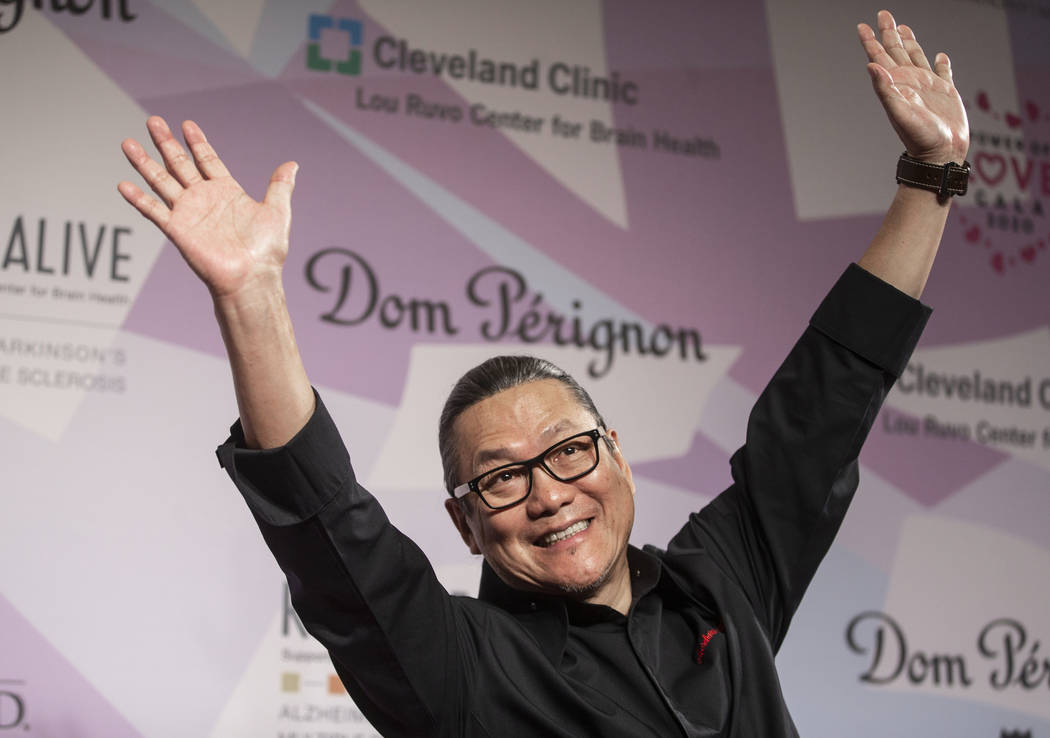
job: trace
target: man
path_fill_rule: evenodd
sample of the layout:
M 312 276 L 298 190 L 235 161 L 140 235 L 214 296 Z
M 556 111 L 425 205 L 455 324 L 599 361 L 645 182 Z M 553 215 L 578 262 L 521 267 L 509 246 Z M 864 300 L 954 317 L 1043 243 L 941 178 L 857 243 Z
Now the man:
M 357 484 L 345 450 L 301 363 L 283 296 L 280 271 L 287 251 L 295 163 L 276 168 L 262 204 L 247 198 L 193 122 L 182 125 L 190 159 L 159 117 L 147 122 L 163 166 L 129 138 L 122 150 L 160 199 L 125 181 L 118 186 L 123 196 L 170 238 L 211 292 L 233 372 L 240 419 L 219 453 L 286 574 L 300 617 L 328 648 L 347 689 L 375 726 L 388 735 L 632 736 L 795 735 L 772 660 L 807 584 L 830 544 L 856 486 L 856 454 L 880 404 L 915 343 L 929 311 L 918 302 L 943 231 L 951 192 L 968 148 L 967 120 L 944 53 L 931 68 L 912 31 L 879 12 L 880 41 L 865 23 L 857 27 L 875 90 L 908 153 L 897 172 L 901 185 L 873 244 L 832 290 L 751 414 L 746 445 L 731 460 L 734 484 L 685 524 L 666 550 L 629 548 L 635 489 L 629 465 L 587 394 L 554 366 L 533 359 L 499 357 L 472 370 L 456 385 L 443 413 L 440 436 L 450 515 L 468 548 L 486 559 L 479 599 L 448 596 L 420 551 L 388 522 L 377 502 Z

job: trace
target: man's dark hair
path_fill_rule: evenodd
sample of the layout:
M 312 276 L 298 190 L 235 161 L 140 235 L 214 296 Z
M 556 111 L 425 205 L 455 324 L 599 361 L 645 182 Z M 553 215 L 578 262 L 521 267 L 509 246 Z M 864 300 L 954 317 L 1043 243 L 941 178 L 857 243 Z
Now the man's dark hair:
M 505 355 L 491 358 L 468 371 L 456 382 L 447 399 L 440 417 L 439 426 L 439 447 L 446 489 L 450 492 L 457 485 L 456 470 L 459 450 L 456 445 L 453 430 L 454 423 L 461 413 L 478 402 L 505 390 L 534 381 L 549 379 L 557 380 L 566 386 L 579 404 L 593 416 L 599 427 L 605 428 L 605 423 L 589 394 L 573 377 L 549 361 L 531 356 L 517 355 Z

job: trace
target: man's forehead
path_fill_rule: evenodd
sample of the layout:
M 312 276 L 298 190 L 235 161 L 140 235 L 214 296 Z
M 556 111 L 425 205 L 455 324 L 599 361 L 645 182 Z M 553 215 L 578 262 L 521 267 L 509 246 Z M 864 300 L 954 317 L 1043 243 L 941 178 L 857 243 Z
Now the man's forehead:
M 559 381 L 547 379 L 519 385 L 486 398 L 467 409 L 457 421 L 459 440 L 465 458 L 473 462 L 516 453 L 524 446 L 559 440 L 561 436 L 590 429 L 593 417 L 569 388 Z

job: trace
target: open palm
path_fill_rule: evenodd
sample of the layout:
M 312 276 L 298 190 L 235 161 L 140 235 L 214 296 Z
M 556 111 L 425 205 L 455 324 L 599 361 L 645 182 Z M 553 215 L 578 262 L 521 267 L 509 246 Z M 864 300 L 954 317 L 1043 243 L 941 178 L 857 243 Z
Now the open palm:
M 131 182 L 121 182 L 118 188 L 125 199 L 156 225 L 176 246 L 189 265 L 216 297 L 230 296 L 264 280 L 278 279 L 288 250 L 288 236 L 291 219 L 290 201 L 297 165 L 289 161 L 275 169 L 263 201 L 257 202 L 248 196 L 224 166 L 197 125 L 189 121 L 183 124 L 183 134 L 192 154 L 192 159 L 174 137 L 163 118 L 151 117 L 147 123 L 149 133 L 164 162 L 163 166 L 151 158 L 137 141 L 128 138 L 121 146 L 129 161 L 160 199 L 148 195 Z
M 869 60 L 868 68 L 876 92 L 893 126 L 909 154 L 917 158 L 936 163 L 951 161 L 962 162 L 965 158 L 969 143 L 969 128 L 963 103 L 953 83 L 950 61 L 946 54 L 938 53 L 931 67 L 911 28 L 903 25 L 897 26 L 891 14 L 884 10 L 879 12 L 877 22 L 881 38 L 881 44 L 871 27 L 863 23 L 858 25 L 858 35 Z

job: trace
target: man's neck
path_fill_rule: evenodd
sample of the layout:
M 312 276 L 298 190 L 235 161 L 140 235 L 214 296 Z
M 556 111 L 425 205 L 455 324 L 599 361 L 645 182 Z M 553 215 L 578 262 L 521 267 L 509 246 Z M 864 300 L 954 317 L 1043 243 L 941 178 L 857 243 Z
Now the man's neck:
M 592 604 L 604 605 L 613 609 L 625 616 L 627 615 L 633 602 L 633 593 L 631 584 L 630 569 L 625 555 L 614 567 L 607 577 L 605 582 L 590 596 L 582 598 L 582 601 Z

